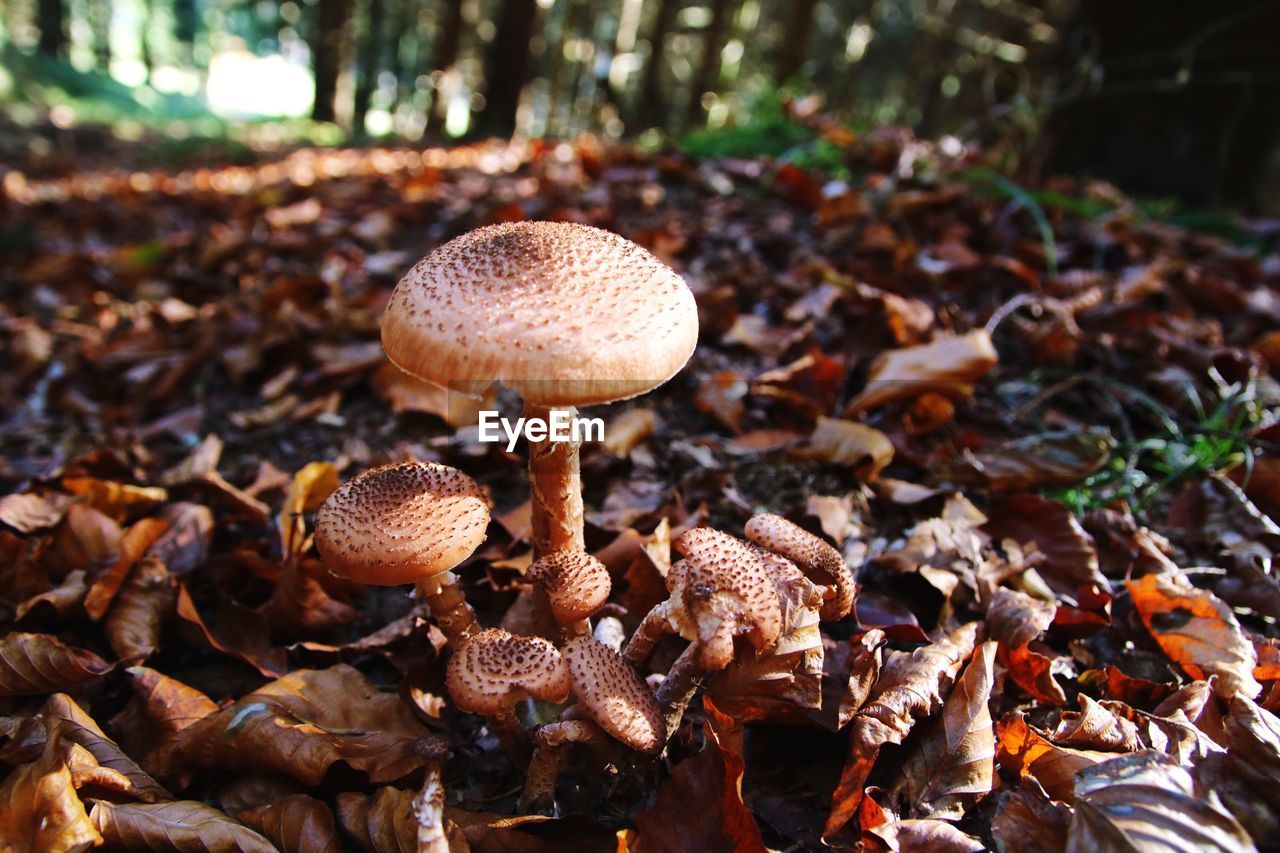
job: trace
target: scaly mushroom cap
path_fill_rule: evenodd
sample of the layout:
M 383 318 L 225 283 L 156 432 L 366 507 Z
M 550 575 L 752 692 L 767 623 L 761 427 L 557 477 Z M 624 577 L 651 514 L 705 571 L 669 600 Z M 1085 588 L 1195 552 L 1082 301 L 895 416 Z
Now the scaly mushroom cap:
M 641 752 L 656 753 L 666 742 L 665 722 L 657 702 L 641 678 L 619 653 L 590 637 L 582 636 L 572 640 L 565 645 L 562 653 L 572 677 L 572 691 L 577 702 L 591 719 L 619 741 Z
M 771 552 L 786 558 L 796 564 L 810 579 L 827 587 L 830 595 L 821 608 L 820 615 L 823 620 L 835 620 L 845 617 L 852 608 L 856 588 L 852 574 L 840 553 L 824 540 L 782 517 L 774 514 L 760 514 L 750 519 L 745 526 L 745 534 L 750 541 Z
M 392 585 L 420 581 L 455 568 L 484 541 L 489 520 L 489 501 L 485 490 L 462 471 L 436 463 L 420 462 L 377 467 L 352 479 L 331 494 L 318 511 L 315 536 L 317 547 L 332 573 L 367 584 Z
M 485 227 L 458 237 L 428 255 L 403 277 L 391 296 L 382 324 L 382 343 L 391 360 L 409 373 L 438 384 L 477 393 L 497 380 L 520 392 L 526 402 L 547 406 L 573 406 L 608 402 L 638 395 L 664 383 L 684 366 L 696 346 L 698 324 L 695 300 L 680 276 L 640 246 L 605 230 L 571 223 L 517 222 Z
M 677 551 L 685 557 L 671 568 L 667 580 L 671 603 L 670 621 L 685 638 L 698 645 L 699 662 L 708 671 L 723 669 L 733 659 L 733 637 L 745 635 L 757 650 L 766 650 L 776 644 L 782 628 L 781 607 L 769 567 L 752 546 L 730 535 L 708 528 L 695 528 L 684 533 L 674 543 Z
M 556 622 L 562 626 L 590 617 L 606 602 L 611 590 L 611 578 L 607 569 L 599 560 L 587 553 L 575 551 L 559 551 L 536 560 L 529 568 L 529 576 L 545 590 Z
M 562 702 L 567 698 L 571 685 L 570 673 L 562 656 L 550 642 L 542 638 L 514 635 L 495 627 L 473 634 L 454 655 L 447 666 L 446 683 L 449 694 L 459 708 L 470 713 L 492 715 L 529 697 L 551 702 Z

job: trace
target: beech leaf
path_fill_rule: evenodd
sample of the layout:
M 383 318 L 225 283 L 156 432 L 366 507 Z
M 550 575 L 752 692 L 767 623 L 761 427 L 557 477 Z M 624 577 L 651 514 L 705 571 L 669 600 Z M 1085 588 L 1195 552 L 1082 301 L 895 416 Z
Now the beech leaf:
M 14 632 L 0 637 L 0 696 L 33 695 L 67 690 L 99 677 L 110 671 L 113 667 L 91 651 L 67 646 L 55 637 L 44 634 Z
M 161 850 L 201 853 L 276 853 L 276 848 L 259 833 L 233 820 L 222 812 L 199 802 L 179 801 L 155 804 L 115 804 L 96 800 L 89 815 L 108 846 L 123 849 Z
M 264 835 L 283 853 L 338 853 L 342 850 L 332 812 L 320 800 L 301 794 L 291 794 L 273 803 L 242 812 L 237 815 L 240 821 Z

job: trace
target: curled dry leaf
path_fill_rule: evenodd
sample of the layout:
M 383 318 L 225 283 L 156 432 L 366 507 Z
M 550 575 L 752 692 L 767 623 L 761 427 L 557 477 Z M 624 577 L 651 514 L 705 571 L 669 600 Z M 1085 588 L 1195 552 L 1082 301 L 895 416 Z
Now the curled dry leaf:
M 53 615 L 61 619 L 66 619 L 79 608 L 87 590 L 85 570 L 76 570 L 69 573 L 57 587 L 29 598 L 17 606 L 15 613 L 15 619 L 20 622 L 34 612 L 38 615 L 41 610 L 51 610 Z
M 999 642 L 1000 661 L 1016 684 L 1036 699 L 1055 705 L 1066 705 L 1066 697 L 1061 687 L 1053 678 L 1054 659 L 1032 648 L 1032 644 L 1040 637 L 1053 621 L 1056 610 L 1054 605 L 1018 591 L 998 587 L 993 597 L 986 618 L 991 637 Z
M 145 660 L 159 647 L 162 624 L 173 610 L 177 599 L 176 588 L 163 562 L 156 557 L 148 556 L 135 565 L 107 615 L 104 627 L 108 641 L 115 653 L 122 659 Z
M 950 475 L 959 481 L 984 484 L 995 491 L 1029 490 L 1049 486 L 1069 486 L 1078 483 L 1105 465 L 1115 444 L 1109 430 L 1104 426 L 1039 433 L 1004 442 L 989 449 L 977 451 L 966 450 L 952 462 Z
M 712 416 L 733 433 L 740 433 L 745 415 L 745 400 L 748 390 L 748 384 L 744 377 L 732 371 L 722 371 L 701 378 L 695 398 L 695 402 L 699 410 Z
M 168 850 L 196 853 L 221 853 L 226 850 L 241 853 L 276 853 L 276 848 L 262 835 L 230 818 L 220 811 L 196 801 L 178 801 L 155 804 L 114 804 L 103 801 L 95 801 L 89 816 L 108 846 L 119 849 Z
M 0 849 L 17 853 L 42 853 L 46 851 L 66 851 L 73 853 L 87 850 L 101 843 L 102 839 L 91 820 L 76 792 L 71 772 L 66 763 L 66 751 L 57 739 L 48 739 L 39 758 L 33 762 L 22 765 L 11 771 L 0 786 Z
M 340 484 L 337 470 L 330 462 L 313 462 L 306 465 L 295 474 L 277 519 L 277 523 L 284 559 L 288 561 L 296 559 L 307 548 L 308 540 L 303 514 L 317 510 L 324 501 Z
M 1101 704 L 1080 693 L 1078 699 L 1081 711 L 1062 713 L 1051 739 L 1058 744 L 1121 752 L 1133 752 L 1142 748 L 1143 744 L 1138 728 L 1133 721 L 1123 716 L 1117 716 L 1110 707 L 1116 703 Z
M 870 365 L 865 389 L 847 405 L 844 416 L 850 416 L 897 400 L 911 398 L 931 390 L 960 400 L 971 396 L 976 382 L 996 366 L 998 357 L 989 334 L 979 329 L 964 335 L 940 335 L 929 343 L 881 353 Z
M 125 709 L 112 720 L 111 728 L 120 738 L 128 752 L 153 775 L 185 777 L 171 766 L 171 751 L 180 734 L 200 720 L 217 712 L 220 707 L 203 693 L 144 665 L 127 668 L 133 695 Z
M 124 583 L 134 565 L 169 527 L 166 521 L 159 519 L 143 519 L 130 527 L 123 535 L 118 559 L 108 570 L 94 580 L 85 598 L 85 610 L 92 619 L 100 619 L 105 615 L 118 591 Z
M 874 481 L 879 474 L 893 459 L 894 448 L 891 442 L 883 432 L 867 425 L 847 420 L 819 416 L 814 430 L 809 439 L 809 453 L 814 457 L 827 463 L 853 468 L 863 480 Z
M 890 797 L 908 806 L 901 813 L 917 816 L 947 819 L 959 819 L 968 807 L 991 791 L 994 768 L 994 730 L 988 706 L 994 681 L 995 642 L 986 642 L 979 646 L 944 704 L 941 715 L 927 724 L 921 738 L 903 766 L 901 779 L 890 792 Z
M 212 512 L 203 505 L 186 502 L 178 502 L 166 506 L 160 517 L 169 523 L 169 529 L 153 543 L 147 554 L 161 559 L 172 573 L 179 576 L 187 574 L 203 565 L 206 561 L 213 534 L 214 520 Z
M 11 494 L 0 499 L 0 522 L 23 534 L 31 534 L 57 525 L 64 517 L 73 501 L 71 497 L 56 492 L 43 494 L 27 492 Z
M 207 619 L 198 611 L 184 583 L 178 582 L 175 615 L 211 648 L 244 662 L 266 677 L 276 677 L 285 672 L 287 665 L 285 650 L 271 647 L 268 629 L 263 617 L 258 613 L 229 601 Z
M 1021 544 L 1034 543 L 1034 548 L 1042 557 L 1036 569 L 1055 593 L 1073 600 L 1082 586 L 1096 585 L 1103 590 L 1110 590 L 1110 584 L 1100 571 L 1097 551 L 1092 538 L 1065 505 L 1029 492 L 1019 492 L 1003 498 L 989 511 L 990 518 L 982 529 L 996 541 L 1010 539 Z
M 55 694 L 48 699 L 41 710 L 41 715 L 46 731 L 46 743 L 63 742 L 76 744 L 87 751 L 96 765 L 116 773 L 124 784 L 114 787 L 117 792 L 145 802 L 158 802 L 172 799 L 172 795 L 128 756 L 114 741 L 107 737 L 94 720 L 65 694 Z
M 365 853 L 413 853 L 417 851 L 417 837 L 418 825 L 413 813 L 414 792 L 384 786 L 370 795 L 352 792 L 338 794 L 336 800 L 338 818 L 346 835 Z
M 273 627 L 290 636 L 309 636 L 357 621 L 361 613 L 349 604 L 331 597 L 315 574 L 324 571 L 323 566 L 307 560 L 285 566 L 270 600 L 261 610 Z
M 1114 757 L 1113 753 L 1091 750 L 1084 750 L 1058 746 L 1030 726 L 1021 712 L 1013 712 L 1001 720 L 997 728 L 997 762 L 1000 767 L 1023 777 L 1030 776 L 1054 799 L 1068 802 L 1072 800 L 1074 780 L 1077 772 Z
M 954 630 L 935 643 L 909 652 L 895 652 L 887 658 L 869 700 L 853 718 L 849 754 L 833 797 L 823 836 L 832 836 L 856 815 L 863 798 L 865 782 L 883 745 L 887 743 L 900 744 L 918 720 L 930 716 L 940 708 L 961 667 L 974 650 L 977 624 L 971 623 Z
M 82 503 L 75 503 L 70 506 L 62 522 L 55 531 L 53 545 L 44 560 L 57 568 L 65 570 L 84 569 L 93 577 L 117 562 L 121 555 L 123 532 L 118 524 L 108 516 Z
M 265 836 L 282 853 L 339 853 L 342 849 L 332 812 L 322 801 L 302 794 L 291 794 L 270 804 L 241 812 L 237 816 L 241 822 Z
M 1215 689 L 1219 696 L 1228 699 L 1239 693 L 1251 698 L 1261 692 L 1261 686 L 1252 674 L 1257 662 L 1256 651 L 1229 607 L 1212 593 L 1192 586 L 1182 574 L 1148 574 L 1127 584 L 1133 603 L 1143 622 L 1165 654 L 1193 678 L 1200 679 L 1216 676 Z
M 627 458 L 633 448 L 654 433 L 656 422 L 656 415 L 652 409 L 644 408 L 634 408 L 620 414 L 608 423 L 603 443 L 608 450 L 618 457 Z
M 1032 778 L 1024 778 L 1019 785 L 1004 796 L 992 821 L 992 834 L 1001 850 L 1010 853 L 1064 853 L 1069 826 L 1073 815 L 1073 810 L 1064 804 L 1050 799 Z
M 122 523 L 130 515 L 135 516 L 167 500 L 168 494 L 165 489 L 157 487 L 147 487 L 90 477 L 64 477 L 61 482 L 62 488 L 82 498 L 92 507 Z
M 895 853 L 978 853 L 987 849 L 980 840 L 962 831 L 946 821 L 934 819 L 910 819 L 885 822 L 876 826 L 864 829 L 859 849 L 868 853 L 890 852 Z
M 1168 758 L 1150 750 L 1114 759 L 1080 771 L 1074 785 L 1076 813 L 1070 827 L 1067 849 L 1070 853 L 1084 853 L 1154 849 L 1173 851 L 1246 851 L 1255 849 L 1251 838 L 1211 791 L 1197 790 L 1189 773 Z
M 203 719 L 183 731 L 175 749 L 175 759 L 198 767 L 251 768 L 280 772 L 311 785 L 318 785 L 331 765 L 340 761 L 366 773 L 372 783 L 394 780 L 443 755 L 443 745 L 425 729 L 399 697 L 378 691 L 354 667 L 340 665 L 324 670 L 297 670 L 247 695 L 229 707 Z
M 0 696 L 33 695 L 69 690 L 103 675 L 111 670 L 111 665 L 91 651 L 67 646 L 52 635 L 12 632 L 0 638 Z

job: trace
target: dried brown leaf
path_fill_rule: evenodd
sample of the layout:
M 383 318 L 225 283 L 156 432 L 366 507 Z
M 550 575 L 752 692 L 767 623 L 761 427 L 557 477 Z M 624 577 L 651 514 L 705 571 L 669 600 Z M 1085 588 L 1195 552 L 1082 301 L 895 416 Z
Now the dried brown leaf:
M 1030 726 L 1021 712 L 1014 712 L 1003 718 L 997 726 L 997 762 L 1000 767 L 1023 777 L 1030 776 L 1054 799 L 1068 802 L 1072 800 L 1074 779 L 1078 771 L 1113 758 L 1115 754 L 1094 750 L 1084 750 L 1058 746 Z
M 0 499 L 0 522 L 23 534 L 30 534 L 53 527 L 61 521 L 74 501 L 71 497 L 57 493 L 48 493 L 40 494 L 28 492 L 11 494 Z
M 256 611 L 241 607 L 233 602 L 227 602 L 207 619 L 198 611 L 184 583 L 178 582 L 176 613 L 181 621 L 192 628 L 197 636 L 212 648 L 250 665 L 266 677 L 276 677 L 286 671 L 287 663 L 285 651 L 271 646 L 268 628 L 262 616 Z
M 100 619 L 105 615 L 118 591 L 125 581 L 134 565 L 169 527 L 163 519 L 143 519 L 130 527 L 123 535 L 118 558 L 111 568 L 94 580 L 85 598 L 85 611 L 95 620 Z
M 65 752 L 55 742 L 47 741 L 39 759 L 12 770 L 0 785 L 0 849 L 17 853 L 45 853 L 49 851 L 65 851 L 73 853 L 90 849 L 103 841 L 74 789 L 72 776 L 64 757 Z
M 178 801 L 155 804 L 114 804 L 103 801 L 94 801 L 90 817 L 107 844 L 118 849 L 167 850 L 189 853 L 276 853 L 276 849 L 266 838 L 215 809 L 196 801 Z
M 992 834 L 1002 852 L 1009 853 L 1065 853 L 1067 835 L 1073 812 L 1071 808 L 1062 803 L 1050 799 L 1032 778 L 1024 778 L 1019 786 L 1010 791 L 1001 802 L 992 821 Z
M 1054 659 L 1031 646 L 1053 622 L 1056 610 L 1054 605 L 1023 593 L 1005 588 L 998 588 L 993 596 L 986 618 L 991 637 L 999 642 L 1000 660 L 1015 683 L 1035 699 L 1055 705 L 1066 705 L 1066 697 L 1061 687 L 1053 678 Z
M 1261 692 L 1261 686 L 1252 675 L 1257 662 L 1256 652 L 1230 608 L 1213 593 L 1193 587 L 1182 574 L 1152 574 L 1126 583 L 1134 605 L 1144 624 L 1165 653 L 1194 679 L 1216 676 L 1215 689 L 1219 696 L 1228 699 L 1239 693 L 1251 698 Z
M 869 481 L 874 480 L 893 458 L 894 448 L 887 436 L 881 431 L 867 425 L 847 420 L 819 416 L 814 430 L 809 439 L 809 452 L 813 457 L 830 464 L 853 468 L 860 478 Z
M 958 399 L 966 398 L 972 395 L 975 383 L 996 366 L 998 357 L 988 333 L 978 330 L 964 335 L 939 335 L 930 343 L 886 352 L 877 357 L 869 369 L 865 389 L 847 405 L 844 411 L 846 417 L 899 400 L 917 396 L 927 391 L 933 391 Z
M 172 795 L 127 755 L 112 739 L 108 738 L 94 720 L 65 694 L 55 694 L 48 699 L 41 710 L 41 717 L 46 727 L 46 743 L 62 742 L 73 743 L 87 751 L 96 765 L 115 772 L 125 784 L 115 786 L 115 791 L 145 802 L 172 800 Z
M 104 628 L 109 644 L 121 659 L 144 660 L 159 648 L 162 625 L 176 605 L 177 595 L 174 583 L 163 562 L 154 556 L 146 556 L 134 566 L 107 615 Z
M 64 477 L 61 482 L 62 488 L 84 499 L 89 505 L 121 523 L 131 516 L 136 516 L 167 500 L 168 494 L 165 489 L 157 487 L 147 487 L 90 477 Z
M 239 813 L 237 817 L 241 822 L 260 833 L 272 842 L 281 853 L 338 853 L 342 849 L 332 812 L 323 802 L 302 794 L 292 794 L 272 803 Z
M 1110 590 L 1110 584 L 1100 571 L 1097 551 L 1092 538 L 1065 505 L 1029 492 L 1018 492 L 1001 500 L 991 509 L 988 522 L 983 526 L 984 531 L 996 541 L 1010 539 L 1021 544 L 1034 543 L 1035 549 L 1042 557 L 1036 569 L 1055 593 L 1074 599 L 1081 586 L 1095 585 L 1104 590 Z
M 0 696 L 31 695 L 65 691 L 97 678 L 110 671 L 112 666 L 95 654 L 86 650 L 67 646 L 52 635 L 15 632 L 0 637 Z

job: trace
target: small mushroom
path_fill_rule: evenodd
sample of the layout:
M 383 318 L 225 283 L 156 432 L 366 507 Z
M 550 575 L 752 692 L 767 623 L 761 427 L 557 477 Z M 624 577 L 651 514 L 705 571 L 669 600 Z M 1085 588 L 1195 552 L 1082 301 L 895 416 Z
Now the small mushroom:
M 568 744 L 577 742 L 599 745 L 605 742 L 605 733 L 632 750 L 651 756 L 660 752 L 666 741 L 666 729 L 660 708 L 645 683 L 631 666 L 614 650 L 588 636 L 579 636 L 569 641 L 561 651 L 571 676 L 575 704 L 565 711 L 560 721 L 542 727 L 535 736 L 535 753 L 528 772 L 522 807 L 545 808 L 554 798 L 554 789 Z
M 524 730 L 516 718 L 515 707 L 528 697 L 555 703 L 563 702 L 568 696 L 571 686 L 570 672 L 561 655 L 551 643 L 541 638 L 513 635 L 502 629 L 493 628 L 480 631 L 467 638 L 447 664 L 446 685 L 453 702 L 463 711 L 484 715 L 490 719 L 497 734 L 513 757 L 527 758 Z
M 382 342 L 390 359 L 407 373 L 449 388 L 476 395 L 495 382 L 504 383 L 524 396 L 526 418 L 550 422 L 554 409 L 573 417 L 575 406 L 605 403 L 635 397 L 664 383 L 684 366 L 697 344 L 698 322 L 695 300 L 680 276 L 640 246 L 608 231 L 572 223 L 520 222 L 483 227 L 456 238 L 428 255 L 403 277 L 392 294 L 382 322 Z M 532 493 L 532 538 L 535 558 L 561 550 L 584 550 L 578 440 L 554 441 L 549 438 L 529 442 L 529 465 Z
M 489 498 L 484 489 L 460 470 L 430 462 L 413 462 L 375 468 L 352 479 L 332 493 L 318 511 L 315 536 L 316 546 L 332 573 L 363 583 L 381 585 L 416 583 L 418 593 L 424 597 L 443 634 L 456 644 L 475 627 L 474 613 L 463 597 L 451 570 L 468 558 L 485 539 L 489 516 Z
M 685 532 L 674 544 L 684 558 L 672 566 L 666 581 L 671 596 L 648 613 L 626 647 L 625 657 L 638 666 L 647 661 L 660 637 L 673 632 L 690 641 L 663 681 L 656 698 L 664 710 L 668 732 L 674 730 L 706 673 L 724 669 L 733 659 L 735 637 L 744 636 L 758 652 L 769 650 L 776 644 L 783 626 L 782 610 L 769 562 L 755 547 L 728 534 L 708 528 L 697 528 Z
M 745 526 L 745 534 L 750 541 L 772 553 L 790 560 L 811 580 L 825 587 L 823 604 L 820 613 L 823 620 L 838 620 L 848 615 L 852 608 L 856 590 L 854 579 L 841 553 L 822 539 L 779 515 L 771 514 L 759 514 L 750 519 Z
M 552 615 L 568 637 L 590 633 L 589 619 L 604 605 L 611 591 L 611 578 L 607 568 L 597 559 L 583 551 L 559 551 L 542 557 L 533 562 L 527 575 L 546 593 Z

